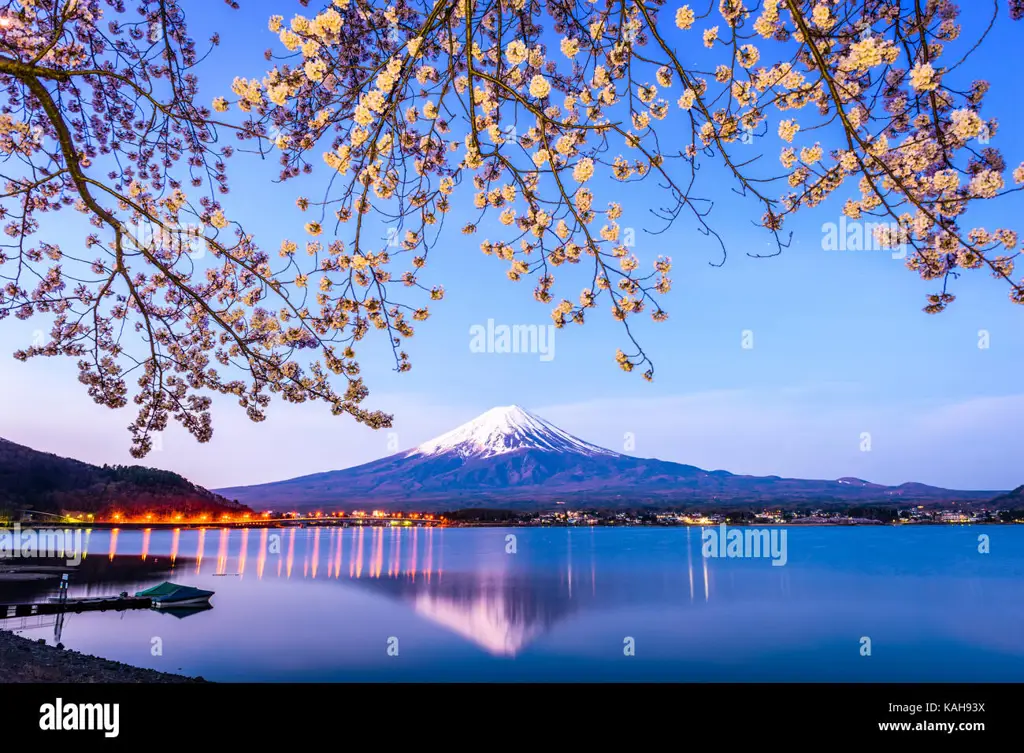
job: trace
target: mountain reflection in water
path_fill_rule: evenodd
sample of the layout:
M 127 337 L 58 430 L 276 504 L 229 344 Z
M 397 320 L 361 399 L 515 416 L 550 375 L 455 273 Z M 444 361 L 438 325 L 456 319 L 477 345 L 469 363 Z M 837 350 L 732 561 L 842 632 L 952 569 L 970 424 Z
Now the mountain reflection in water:
M 1024 621 L 1024 527 L 985 526 L 983 532 L 999 542 L 999 557 L 977 554 L 978 527 L 790 528 L 787 566 L 775 567 L 768 558 L 703 558 L 700 528 L 492 528 L 338 527 L 92 531 L 83 565 L 70 571 L 70 596 L 96 596 L 138 591 L 166 580 L 213 591 L 212 608 L 176 619 L 152 610 L 72 614 L 62 629 L 66 647 L 148 668 L 196 674 L 218 681 L 748 681 L 1012 681 L 1024 676 L 1024 647 L 1018 633 Z M 39 599 L 55 592 L 58 579 L 18 583 L 0 578 L 0 597 L 18 589 Z M 54 630 L 7 620 L 3 626 L 52 642 Z M 867 634 L 879 649 L 868 661 L 860 655 L 858 640 Z M 150 654 L 152 637 L 162 638 L 166 657 Z M 387 652 L 393 639 L 400 642 L 400 652 Z M 636 655 L 622 651 L 632 637 Z
M 242 578 L 248 583 L 282 579 L 333 580 L 409 606 L 419 616 L 470 641 L 492 655 L 512 657 L 559 622 L 580 611 L 642 600 L 650 588 L 638 588 L 630 574 L 615 570 L 602 575 L 599 588 L 593 553 L 586 555 L 587 531 L 561 529 L 550 532 L 562 551 L 558 568 L 532 568 L 533 557 L 527 553 L 508 553 L 504 536 L 477 551 L 468 570 L 444 571 L 444 529 L 383 527 L 252 529 L 92 530 L 82 568 L 70 568 L 70 597 L 97 596 L 139 591 L 165 579 L 191 585 L 198 578 L 217 593 L 212 606 L 228 605 Z M 696 582 L 700 597 L 707 600 L 709 583 L 706 561 L 699 557 L 699 532 L 688 533 L 688 571 L 672 577 L 673 590 L 683 589 L 693 600 Z M 0 585 L 0 597 L 11 597 L 15 591 L 26 600 L 41 600 L 56 593 L 57 579 Z M 693 541 L 697 542 L 698 567 L 694 570 Z M 193 610 L 173 616 L 190 616 L 207 610 Z M 555 549 L 545 546 L 545 559 L 551 558 Z

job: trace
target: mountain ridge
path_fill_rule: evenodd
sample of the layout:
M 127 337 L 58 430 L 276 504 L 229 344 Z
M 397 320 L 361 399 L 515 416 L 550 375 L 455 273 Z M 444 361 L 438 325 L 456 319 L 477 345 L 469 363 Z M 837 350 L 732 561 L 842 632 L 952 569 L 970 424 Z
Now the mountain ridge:
M 223 488 L 215 491 L 261 509 L 291 510 L 321 507 L 352 510 L 374 505 L 427 511 L 480 506 L 522 509 L 572 500 L 573 504 L 610 506 L 693 504 L 699 502 L 717 503 L 846 502 L 913 501 L 919 503 L 946 501 L 967 502 L 989 500 L 1001 491 L 955 491 L 913 482 L 891 487 L 852 477 L 824 480 L 745 475 L 650 458 L 639 458 L 607 450 L 577 438 L 518 405 L 496 407 L 459 426 L 412 449 L 346 469 L 318 473 L 268 484 Z
M 0 508 L 55 513 L 62 511 L 77 511 L 103 515 L 115 510 L 128 514 L 172 509 L 180 513 L 235 511 L 247 509 L 242 505 L 192 483 L 177 473 L 140 466 L 99 466 L 41 451 L 0 438 Z

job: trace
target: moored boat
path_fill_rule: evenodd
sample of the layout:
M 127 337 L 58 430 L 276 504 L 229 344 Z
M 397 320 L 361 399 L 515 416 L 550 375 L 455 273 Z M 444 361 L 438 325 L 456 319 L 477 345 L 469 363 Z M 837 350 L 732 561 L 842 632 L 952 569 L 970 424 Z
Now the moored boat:
M 136 593 L 137 598 L 150 598 L 154 608 L 164 609 L 177 608 L 191 608 L 206 605 L 215 592 L 167 582 Z

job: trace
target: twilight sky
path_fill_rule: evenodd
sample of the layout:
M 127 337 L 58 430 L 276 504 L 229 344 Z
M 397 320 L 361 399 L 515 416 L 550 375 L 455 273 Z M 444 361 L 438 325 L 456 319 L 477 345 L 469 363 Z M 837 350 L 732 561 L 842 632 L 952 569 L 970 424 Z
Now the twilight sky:
M 953 282 L 957 301 L 938 317 L 921 313 L 925 294 L 934 290 L 885 251 L 823 251 L 823 223 L 839 222 L 840 205 L 856 188 L 852 182 L 831 201 L 791 222 L 794 244 L 779 257 L 755 260 L 746 254 L 767 251 L 765 235 L 750 223 L 760 212 L 707 164 L 703 194 L 716 200 L 710 220 L 728 245 L 729 259 L 719 269 L 720 250 L 684 217 L 665 234 L 649 235 L 649 208 L 661 205 L 654 183 L 614 189 L 626 212 L 619 225 L 636 228 L 637 254 L 646 268 L 658 253 L 673 257 L 673 291 L 661 300 L 671 318 L 660 325 L 638 317 L 634 329 L 658 369 L 653 384 L 617 369 L 615 348 L 629 349 L 624 334 L 602 305 L 585 326 L 556 331 L 554 356 L 473 352 L 470 329 L 479 325 L 549 325 L 549 307 L 532 300 L 532 282 L 510 283 L 502 263 L 481 254 L 478 245 L 490 229 L 468 238 L 459 234 L 458 210 L 447 224 L 445 243 L 433 252 L 424 284 L 444 284 L 447 296 L 406 347 L 414 364 L 410 374 L 396 375 L 380 337 L 360 350 L 371 395 L 365 405 L 395 413 L 395 429 L 373 432 L 320 406 L 273 403 L 267 422 L 253 425 L 231 400 L 215 399 L 213 442 L 202 446 L 174 426 L 144 463 L 181 473 L 208 488 L 259 483 L 360 464 L 418 444 L 496 405 L 519 404 L 588 441 L 619 451 L 741 473 L 822 478 L 855 476 L 886 484 L 916 481 L 962 489 L 1008 489 L 1024 483 L 1024 307 L 1011 305 L 1005 287 L 978 270 Z M 0 322 L 0 437 L 92 463 L 134 463 L 128 452 L 131 408 L 115 411 L 93 405 L 77 380 L 73 359 L 36 359 L 24 365 L 6 355 L 29 342 L 46 321 Z M 226 213 L 272 249 L 285 237 L 301 240 L 305 216 L 293 206 L 301 184 L 271 185 L 275 163 L 240 154 L 228 163 L 234 193 L 225 198 Z M 210 2 L 191 26 L 200 39 L 219 29 L 224 40 L 205 72 L 203 96 L 227 95 L 233 76 L 263 76 L 262 50 L 276 43 L 266 28 L 266 12 L 250 2 L 239 13 Z M 1024 160 L 1024 122 L 1017 71 L 1000 63 L 1021 32 L 1003 17 L 969 69 L 984 71 L 992 85 L 983 113 L 1001 119 L 994 143 L 1012 167 Z M 980 225 L 1018 229 L 1024 203 L 1018 192 L 977 218 Z M 73 247 L 84 235 L 63 215 L 60 227 L 44 228 L 39 237 Z M 562 268 L 555 294 L 574 298 L 584 284 L 584 271 Z M 771 112 L 766 144 L 748 147 L 777 155 L 777 112 Z M 965 39 L 980 23 L 963 4 Z M 699 33 L 679 39 L 700 57 Z M 743 348 L 743 331 L 752 332 L 753 348 Z M 988 333 L 988 348 L 978 348 L 981 330 Z M 870 434 L 870 451 L 862 451 L 862 434 Z M 305 185 L 323 186 L 323 171 Z M 599 201 L 613 197 L 595 188 Z M 625 450 L 628 433 L 635 449 Z

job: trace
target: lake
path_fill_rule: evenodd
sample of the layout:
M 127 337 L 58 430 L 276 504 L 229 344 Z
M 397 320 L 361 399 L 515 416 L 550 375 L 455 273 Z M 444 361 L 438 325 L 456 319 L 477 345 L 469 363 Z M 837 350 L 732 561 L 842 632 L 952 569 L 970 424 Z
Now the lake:
M 165 580 L 216 591 L 210 609 L 181 617 L 156 610 L 68 614 L 58 626 L 54 617 L 8 618 L 2 626 L 54 645 L 58 637 L 65 647 L 143 667 L 230 681 L 1024 681 L 1024 526 L 788 527 L 786 565 L 764 558 L 704 558 L 701 528 L 320 528 L 90 531 L 83 566 L 70 568 L 71 596 L 132 593 Z M 28 584 L 0 583 L 0 593 L 30 589 L 39 600 L 52 593 L 52 582 Z M 989 553 L 978 552 L 981 535 L 988 536 Z

